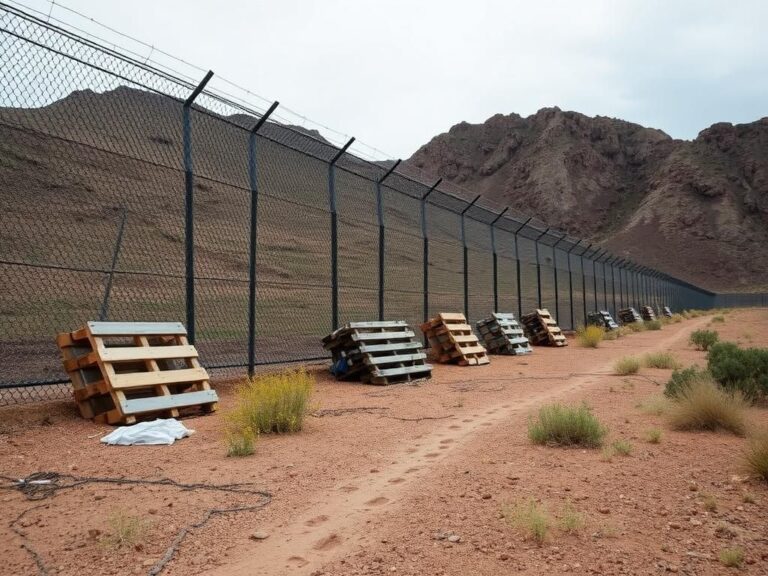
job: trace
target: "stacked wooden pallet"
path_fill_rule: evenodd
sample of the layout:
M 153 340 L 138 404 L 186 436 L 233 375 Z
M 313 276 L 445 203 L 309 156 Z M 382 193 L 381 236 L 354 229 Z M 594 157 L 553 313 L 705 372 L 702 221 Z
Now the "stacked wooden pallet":
M 637 312 L 634 308 L 630 307 L 619 310 L 619 320 L 624 324 L 628 324 L 638 322 L 643 322 L 642 318 Z
M 663 306 L 662 308 L 662 312 L 663 316 L 670 318 L 674 315 L 673 314 L 669 306 Z
M 605 328 L 607 330 L 614 330 L 619 328 L 618 324 L 614 320 L 609 312 L 605 310 L 601 310 L 597 312 L 591 312 L 588 314 L 587 323 Z
M 415 334 L 405 321 L 372 321 L 368 322 L 350 322 L 323 339 L 324 348 L 331 351 L 333 362 L 332 371 L 338 379 L 358 379 L 366 383 L 377 384 L 390 384 L 431 377 L 432 366 L 426 363 L 426 355 L 420 342 L 414 340 Z
M 440 313 L 436 317 L 421 325 L 422 330 L 429 341 L 438 362 L 445 363 L 456 363 L 460 365 L 482 365 L 490 362 L 485 349 L 479 342 L 463 314 L 459 313 Z
M 651 306 L 641 306 L 641 315 L 644 321 L 652 321 L 656 320 L 656 314 Z
M 59 334 L 57 340 L 62 356 L 64 366 L 72 382 L 74 396 L 83 417 L 111 424 L 133 424 L 139 416 L 178 417 L 180 409 L 199 408 L 204 412 L 211 412 L 216 409 L 218 398 L 216 392 L 210 388 L 208 372 L 199 365 L 197 349 L 188 343 L 184 326 L 177 322 L 88 322 L 85 327 L 73 332 Z
M 521 321 L 525 328 L 525 332 L 530 342 L 535 345 L 566 346 L 567 342 L 556 322 L 551 316 L 547 309 L 538 309 L 533 312 L 522 316 Z
M 487 318 L 477 322 L 476 326 L 484 345 L 490 353 L 518 355 L 527 354 L 532 352 L 529 342 L 522 329 L 512 313 L 494 313 Z

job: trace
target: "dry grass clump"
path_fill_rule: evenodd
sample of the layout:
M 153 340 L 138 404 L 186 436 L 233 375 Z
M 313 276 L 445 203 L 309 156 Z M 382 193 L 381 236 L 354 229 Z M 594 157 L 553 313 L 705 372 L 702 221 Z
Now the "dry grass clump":
M 646 431 L 645 437 L 646 441 L 651 444 L 660 444 L 662 437 L 662 433 L 660 429 L 656 428 Z
M 250 427 L 245 427 L 239 428 L 235 426 L 227 432 L 226 440 L 227 444 L 227 456 L 232 457 L 245 457 L 253 454 L 256 435 Z
M 314 386 L 314 377 L 303 369 L 289 370 L 274 374 L 256 377 L 247 381 L 236 390 L 236 408 L 226 416 L 231 430 L 235 437 L 235 442 L 247 444 L 248 430 L 254 435 L 272 433 L 290 433 L 300 431 L 307 413 L 310 409 L 310 401 Z
M 558 404 L 553 404 L 542 407 L 539 411 L 538 417 L 528 422 L 528 435 L 533 444 L 556 446 L 571 446 L 576 445 L 592 448 L 601 446 L 605 435 L 607 431 L 586 405 L 576 406 L 569 406 Z
M 736 547 L 734 548 L 728 548 L 721 551 L 718 556 L 719 560 L 724 566 L 737 568 L 741 566 L 744 560 L 744 552 L 742 548 Z
M 633 448 L 631 443 L 627 440 L 623 439 L 620 439 L 613 442 L 611 446 L 614 450 L 616 454 L 623 456 L 630 456 Z
M 655 320 L 647 321 L 643 324 L 645 324 L 647 330 L 655 331 L 658 330 L 662 330 L 663 323 L 659 320 Z
M 576 337 L 581 346 L 592 348 L 597 348 L 599 344 L 604 338 L 605 334 L 605 330 L 598 326 L 592 325 L 588 325 L 584 327 L 580 327 L 576 332 Z
M 631 357 L 625 357 L 618 360 L 614 365 L 614 373 L 623 376 L 637 373 L 640 368 L 640 362 L 637 358 Z
M 531 498 L 525 501 L 525 502 L 502 506 L 502 515 L 509 524 L 523 533 L 526 538 L 530 538 L 540 545 L 544 543 L 551 526 L 551 519 L 545 507 Z
M 745 468 L 752 474 L 768 482 L 768 430 L 764 430 L 751 438 L 744 453 L 744 460 Z
M 586 523 L 584 515 L 577 511 L 570 500 L 567 500 L 564 506 L 559 519 L 559 526 L 562 531 L 568 533 L 574 533 L 583 529 Z
M 143 541 L 150 527 L 150 522 L 137 516 L 130 515 L 123 511 L 118 511 L 111 514 L 108 518 L 108 523 L 111 530 L 103 542 L 107 545 L 115 548 L 128 547 L 133 547 Z
M 647 330 L 646 323 L 637 321 L 639 322 L 634 322 L 624 325 L 628 330 L 633 333 L 640 332 Z
M 722 315 L 717 315 L 713 317 L 711 321 L 713 323 L 724 323 L 725 321 L 725 317 Z
M 635 406 L 643 412 L 650 415 L 661 416 L 669 412 L 671 406 L 671 402 L 663 396 L 658 395 L 654 395 L 642 401 Z
M 643 361 L 645 366 L 649 368 L 670 369 L 676 369 L 681 367 L 680 363 L 673 354 L 666 352 L 658 352 L 654 353 L 649 353 L 644 356 Z
M 715 431 L 721 429 L 731 432 L 739 436 L 743 436 L 746 430 L 745 411 L 747 404 L 742 395 L 737 392 L 730 394 L 722 389 L 707 375 L 703 375 L 692 381 L 678 393 L 671 405 L 669 417 L 672 428 L 678 430 L 698 430 Z

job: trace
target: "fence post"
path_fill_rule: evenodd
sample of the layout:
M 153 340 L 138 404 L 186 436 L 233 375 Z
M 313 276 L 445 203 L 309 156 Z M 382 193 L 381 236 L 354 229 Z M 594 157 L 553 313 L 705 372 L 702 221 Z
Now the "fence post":
M 586 281 L 584 265 L 584 254 L 589 251 L 592 245 L 592 242 L 579 255 L 581 259 L 582 283 L 582 289 L 583 311 L 583 317 L 584 323 L 586 326 L 587 316 L 586 289 Z
M 518 318 L 522 318 L 522 305 L 521 282 L 521 275 L 519 251 L 518 233 L 534 218 L 530 217 L 514 231 L 516 268 L 516 281 L 518 304 Z
M 469 320 L 468 267 L 468 250 L 465 231 L 465 214 L 476 202 L 481 196 L 479 193 L 460 213 L 461 237 L 463 248 L 463 281 L 464 303 L 464 310 L 465 316 L 469 322 Z
M 336 330 L 339 326 L 339 297 L 338 274 L 338 227 L 335 182 L 335 164 L 343 155 L 355 140 L 353 136 L 336 154 L 330 161 L 328 170 L 329 206 L 331 218 L 331 304 L 332 330 Z
M 256 359 L 255 348 L 256 324 L 256 271 L 258 208 L 258 191 L 256 145 L 256 138 L 257 134 L 280 103 L 275 101 L 256 123 L 249 133 L 248 162 L 249 172 L 249 184 L 251 196 L 250 201 L 249 270 L 248 323 L 248 377 L 253 377 L 255 370 L 255 363 Z
M 563 233 L 563 234 L 552 246 L 553 268 L 555 303 L 555 319 L 559 322 L 560 315 L 559 314 L 559 296 L 558 275 L 558 271 L 556 257 L 556 247 L 560 242 L 566 238 L 567 233 Z
M 595 312 L 599 311 L 598 298 L 597 283 L 596 270 L 596 266 L 598 259 L 604 255 L 606 250 L 602 248 L 593 254 L 592 258 L 593 268 L 593 282 L 594 294 Z
M 545 235 L 551 228 L 548 227 L 534 239 L 537 274 L 537 298 L 538 308 L 541 309 L 542 307 L 542 301 L 541 278 L 541 270 L 539 254 L 539 239 Z
M 573 289 L 571 257 L 571 253 L 574 249 L 580 245 L 582 240 L 580 238 L 577 243 L 572 246 L 567 252 L 568 273 L 569 279 L 569 293 L 570 315 L 570 319 L 571 321 L 570 326 L 572 330 L 575 329 L 574 301 L 573 296 Z
M 606 263 L 608 259 L 606 258 L 600 263 L 602 264 L 603 276 L 604 301 L 605 309 L 609 310 L 608 300 L 607 287 L 607 282 Z M 607 253 L 603 255 L 605 257 Z
M 421 208 L 421 225 L 423 241 L 423 321 L 426 322 L 429 320 L 429 283 L 428 279 L 429 263 L 429 239 L 427 230 L 426 209 L 426 201 L 428 197 L 437 187 L 443 181 L 440 177 L 421 198 L 420 206 Z
M 377 215 L 379 230 L 378 263 L 378 317 L 380 321 L 384 320 L 385 280 L 384 276 L 385 258 L 385 232 L 383 206 L 383 200 L 381 187 L 383 182 L 391 175 L 401 162 L 399 158 L 380 179 L 376 183 L 377 205 Z
M 616 303 L 616 297 L 615 274 L 615 267 L 614 265 L 618 258 L 617 256 L 613 256 L 610 260 L 611 275 L 612 283 L 612 301 L 613 305 L 612 312 L 612 316 L 615 320 L 618 317 Z
M 492 253 L 493 288 L 494 312 L 499 312 L 498 299 L 498 274 L 497 253 L 495 237 L 495 223 L 508 211 L 509 207 L 505 207 L 503 211 L 497 215 L 497 216 L 490 224 L 490 230 Z
M 191 106 L 214 74 L 209 70 L 203 79 L 184 102 L 183 107 L 183 155 L 185 175 L 185 268 L 186 290 L 186 320 L 189 343 L 194 344 L 196 337 L 195 304 L 194 253 L 194 178 L 192 152 Z
M 115 273 L 123 238 L 125 225 L 127 217 L 127 211 L 124 205 L 121 209 L 121 213 L 115 245 L 113 252 L 110 269 L 107 278 L 104 297 L 99 315 L 99 321 L 105 321 L 108 316 L 109 303 L 113 282 L 113 278 Z

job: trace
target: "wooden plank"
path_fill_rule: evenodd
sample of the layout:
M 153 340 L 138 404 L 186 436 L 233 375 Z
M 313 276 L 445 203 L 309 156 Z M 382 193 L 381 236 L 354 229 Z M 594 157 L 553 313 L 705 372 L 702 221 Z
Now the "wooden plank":
M 186 335 L 187 331 L 183 324 L 179 322 L 105 322 L 89 321 L 87 325 L 90 331 L 93 336 L 116 336 L 155 335 Z
M 376 344 L 369 344 L 361 343 L 357 348 L 360 353 L 372 353 L 404 350 L 417 349 L 422 348 L 422 344 L 419 342 L 400 342 L 398 343 Z
M 111 380 L 112 388 L 117 389 L 148 387 L 163 384 L 171 384 L 188 382 L 192 383 L 205 380 L 207 381 L 209 377 L 207 371 L 203 368 L 188 368 L 186 369 L 161 371 L 157 372 L 130 373 L 126 374 L 114 374 Z
M 104 348 L 101 352 L 101 359 L 106 362 L 116 362 L 167 359 L 176 359 L 196 357 L 199 355 L 193 345 L 181 345 L 179 346 L 145 346 Z
M 444 321 L 455 321 L 466 322 L 466 317 L 461 313 L 441 313 L 437 315 Z
M 387 340 L 394 339 L 411 338 L 415 336 L 414 332 L 410 330 L 399 332 L 382 332 L 358 333 L 352 335 L 352 340 L 356 341 L 367 340 Z
M 127 399 L 121 402 L 121 408 L 123 413 L 127 415 L 163 410 L 168 410 L 217 402 L 218 396 L 214 390 L 202 390 L 204 391 L 191 392 L 173 395 L 134 399 Z
M 367 356 L 363 359 L 366 364 L 371 365 L 378 365 L 413 361 L 426 359 L 426 354 L 422 353 L 415 354 L 394 355 L 386 356 Z
M 345 326 L 350 329 L 373 328 L 407 327 L 407 323 L 404 321 L 370 321 L 366 322 L 350 322 Z
M 483 346 L 477 345 L 479 346 L 472 346 L 464 347 L 460 348 L 461 353 L 466 354 L 478 354 L 487 352 Z
M 457 343 L 476 342 L 478 338 L 474 335 L 470 334 L 457 334 L 452 336 L 453 340 Z
M 376 371 L 375 376 L 380 377 L 419 373 L 426 372 L 431 372 L 433 367 L 427 363 L 423 365 L 399 367 L 382 369 Z

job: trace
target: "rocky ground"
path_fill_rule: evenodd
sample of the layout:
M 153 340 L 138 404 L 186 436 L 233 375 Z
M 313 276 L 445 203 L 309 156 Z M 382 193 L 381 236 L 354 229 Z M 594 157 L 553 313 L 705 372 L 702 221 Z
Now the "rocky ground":
M 598 349 L 582 349 L 573 340 L 566 349 L 537 348 L 531 357 L 495 357 L 487 367 L 437 366 L 432 380 L 415 385 L 373 387 L 335 382 L 319 371 L 315 412 L 299 435 L 260 438 L 254 456 L 238 459 L 225 456 L 222 414 L 234 404 L 231 384 L 217 383 L 223 402 L 219 414 L 184 420 L 197 433 L 169 447 L 105 447 L 97 441 L 108 428 L 78 419 L 69 403 L 7 408 L 0 413 L 0 468 L 5 476 L 23 477 L 37 471 L 54 471 L 79 477 L 117 477 L 217 484 L 244 483 L 272 494 L 272 501 L 257 510 L 219 514 L 187 536 L 161 574 L 330 574 L 662 574 L 727 574 L 717 555 L 725 548 L 740 547 L 746 552 L 742 574 L 768 574 L 768 486 L 746 476 L 739 463 L 745 440 L 727 434 L 673 432 L 665 425 L 665 417 L 648 410 L 670 371 L 645 369 L 633 377 L 612 376 L 613 363 L 623 356 L 670 349 L 686 365 L 706 362 L 687 342 L 690 332 L 710 323 L 707 316 L 601 344 Z M 207 509 L 262 505 L 264 498 L 257 494 L 188 489 L 165 485 L 88 483 L 57 492 L 53 497 L 31 502 L 16 490 L 1 491 L 0 554 L 4 560 L 0 574 L 36 574 L 35 556 L 49 574 L 148 574 L 156 566 L 180 529 L 202 519 Z M 631 454 L 608 458 L 599 450 L 549 448 L 530 445 L 525 422 L 542 405 L 551 401 L 586 402 L 609 429 L 609 443 L 620 438 L 631 442 Z M 723 339 L 768 346 L 768 310 L 731 312 L 724 323 L 714 325 Z M 503 518 L 503 509 L 531 499 L 541 502 L 554 521 L 545 542 L 539 545 Z M 116 524 L 135 526 L 139 537 L 130 545 L 114 542 Z M 569 532 L 559 525 L 569 509 L 583 519 L 583 526 Z M 768 425 L 768 411 L 760 407 L 750 410 L 752 422 Z M 658 445 L 646 440 L 651 429 L 662 431 Z

